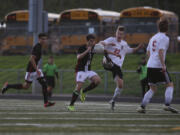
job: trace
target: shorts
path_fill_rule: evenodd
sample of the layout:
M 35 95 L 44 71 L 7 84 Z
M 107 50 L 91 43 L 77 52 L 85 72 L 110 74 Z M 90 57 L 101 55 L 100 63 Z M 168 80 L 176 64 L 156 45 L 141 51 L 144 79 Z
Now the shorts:
M 47 86 L 49 86 L 53 88 L 55 87 L 55 78 L 52 76 L 46 76 L 45 79 L 46 77 Z
M 120 79 L 123 79 L 123 74 L 121 70 L 121 67 L 118 66 L 114 64 L 111 70 L 113 77 L 114 80 L 116 76 L 119 76 Z
M 162 69 L 160 68 L 148 68 L 147 72 L 148 82 L 149 85 L 165 84 L 172 82 L 169 74 L 167 70 L 165 71 L 167 72 L 162 72 Z
M 44 75 L 41 69 L 39 69 L 40 73 L 41 73 L 39 77 L 37 74 L 37 72 L 26 72 L 25 77 L 25 81 L 29 83 L 32 83 L 33 80 L 36 79 L 43 77 L 44 77 Z
M 89 81 L 92 77 L 97 75 L 98 74 L 93 71 L 79 71 L 78 73 L 77 71 L 76 78 L 76 82 L 83 82 L 87 79 L 89 79 Z

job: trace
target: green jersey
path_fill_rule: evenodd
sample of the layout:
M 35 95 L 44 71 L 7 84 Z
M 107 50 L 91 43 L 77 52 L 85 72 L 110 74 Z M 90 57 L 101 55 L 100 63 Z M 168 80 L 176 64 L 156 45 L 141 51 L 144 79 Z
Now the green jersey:
M 142 80 L 146 78 L 147 76 L 147 66 L 146 65 L 142 65 L 141 67 L 140 80 Z
M 44 65 L 43 70 L 43 72 L 47 75 L 45 76 L 50 76 L 54 77 L 56 75 L 54 74 L 58 72 L 57 66 L 54 64 L 48 64 L 48 63 Z

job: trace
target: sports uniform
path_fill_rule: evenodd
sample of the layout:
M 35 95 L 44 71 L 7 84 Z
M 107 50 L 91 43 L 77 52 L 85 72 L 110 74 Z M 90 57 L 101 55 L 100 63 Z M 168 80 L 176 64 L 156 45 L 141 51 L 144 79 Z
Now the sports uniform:
M 91 62 L 93 58 L 94 53 L 93 51 L 93 47 L 92 50 L 88 53 L 81 59 L 78 60 L 76 66 L 75 70 L 76 74 L 76 82 L 83 82 L 87 79 L 89 79 L 94 76 L 98 74 L 96 73 L 95 72 L 91 70 Z M 83 46 L 79 48 L 77 54 L 80 54 L 87 50 L 87 47 L 85 46 Z
M 123 76 L 121 69 L 124 61 L 125 56 L 127 53 L 131 53 L 133 52 L 133 48 L 130 48 L 127 43 L 126 41 L 122 40 L 119 42 L 117 41 L 115 37 L 110 37 L 106 39 L 103 41 L 107 44 L 109 43 L 113 43 L 116 45 L 114 46 L 110 46 L 112 45 L 105 46 L 105 50 L 107 50 L 113 52 L 117 54 L 120 54 L 121 58 L 111 54 L 108 54 L 108 56 L 114 64 L 111 71 L 113 75 L 114 80 L 117 74 L 122 80 Z
M 148 76 L 148 83 L 152 85 L 158 84 L 161 83 L 167 83 L 171 82 L 171 79 L 167 70 L 164 72 L 162 72 L 162 65 L 160 61 L 159 54 L 159 50 L 162 49 L 164 50 L 163 55 L 164 56 L 163 60 L 165 61 L 166 53 L 168 49 L 169 45 L 169 37 L 168 37 L 163 33 L 160 32 L 158 33 L 152 37 L 148 45 L 147 50 L 148 51 L 150 52 L 150 56 L 147 64 L 148 70 L 147 72 Z

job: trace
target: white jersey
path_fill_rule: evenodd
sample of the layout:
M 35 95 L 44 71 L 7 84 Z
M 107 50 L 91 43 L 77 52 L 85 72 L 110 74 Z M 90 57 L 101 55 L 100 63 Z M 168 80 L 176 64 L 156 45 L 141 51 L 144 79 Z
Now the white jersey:
M 105 50 L 109 50 L 107 51 L 113 52 L 117 54 L 121 55 L 121 58 L 111 54 L 108 54 L 109 57 L 113 62 L 114 63 L 120 67 L 122 67 L 123 63 L 126 53 L 131 53 L 133 52 L 133 48 L 130 48 L 127 43 L 127 42 L 123 40 L 122 39 L 119 43 L 115 37 L 110 37 L 106 39 L 103 41 L 107 44 L 110 43 L 114 43 L 115 45 L 116 46 L 109 45 L 105 46 Z
M 152 68 L 162 68 L 162 66 L 159 55 L 159 50 L 162 49 L 164 50 L 164 59 L 163 59 L 165 62 L 166 53 L 168 49 L 169 45 L 169 37 L 165 35 L 167 34 L 159 32 L 153 36 L 150 40 L 148 45 L 147 50 L 148 51 L 150 52 L 150 56 L 147 64 L 147 67 Z

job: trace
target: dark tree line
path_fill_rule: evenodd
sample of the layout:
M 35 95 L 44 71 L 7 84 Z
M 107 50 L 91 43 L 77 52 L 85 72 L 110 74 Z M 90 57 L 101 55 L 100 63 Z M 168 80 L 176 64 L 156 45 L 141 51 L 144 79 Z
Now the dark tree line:
M 108 10 L 112 10 L 120 12 L 122 10 L 126 8 L 132 7 L 143 6 L 149 6 L 157 8 L 169 10 L 174 12 L 179 15 L 180 15 L 180 9 L 179 11 L 180 5 L 180 0 L 44 0 L 44 9 L 48 11 L 49 12 L 59 13 L 64 10 L 66 9 L 77 8 L 91 8 L 95 9 L 99 8 Z M 28 9 L 28 0 L 0 0 L 0 20 L 2 20 L 5 15 L 9 12 L 14 11 L 12 10 Z

